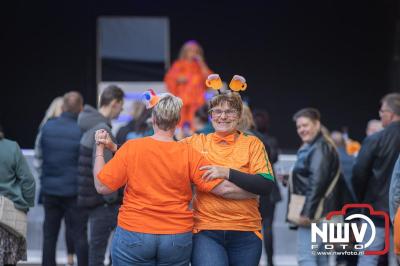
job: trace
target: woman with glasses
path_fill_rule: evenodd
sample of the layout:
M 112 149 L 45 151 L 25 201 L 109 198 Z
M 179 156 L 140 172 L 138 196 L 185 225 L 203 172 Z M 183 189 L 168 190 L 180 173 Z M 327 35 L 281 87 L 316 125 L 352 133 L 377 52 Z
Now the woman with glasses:
M 254 194 L 267 194 L 271 191 L 274 180 L 270 163 L 264 146 L 258 138 L 239 131 L 238 126 L 242 113 L 243 105 L 240 95 L 234 92 L 226 92 L 215 96 L 210 100 L 210 116 L 215 132 L 207 135 L 202 134 L 194 135 L 183 140 L 203 154 L 212 165 L 202 167 L 201 169 L 206 171 L 203 177 L 207 180 L 219 177 L 225 178 L 245 190 Z M 261 219 L 258 207 L 258 198 L 239 200 L 227 200 L 207 192 L 197 191 L 193 201 L 195 223 L 194 228 L 192 259 L 192 266 L 211 265 L 259 265 L 262 250 Z

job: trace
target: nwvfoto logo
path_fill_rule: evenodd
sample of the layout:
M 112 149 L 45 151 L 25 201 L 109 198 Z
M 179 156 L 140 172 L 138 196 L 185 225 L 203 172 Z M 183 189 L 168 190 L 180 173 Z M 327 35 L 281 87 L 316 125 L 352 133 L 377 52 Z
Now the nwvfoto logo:
M 364 251 L 364 255 L 382 255 L 388 253 L 389 249 L 389 218 L 388 214 L 382 211 L 375 211 L 371 205 L 367 204 L 347 204 L 343 206 L 342 210 L 330 212 L 326 217 L 326 221 L 321 221 L 319 227 L 316 222 L 311 224 L 311 243 L 312 241 L 311 249 L 313 250 L 318 249 L 319 245 L 317 243 L 317 237 L 321 239 L 324 246 L 325 250 L 340 249 L 345 250 L 349 247 L 352 247 L 356 251 Z M 383 250 L 364 250 L 371 246 L 376 236 L 376 227 L 372 220 L 368 216 L 361 214 L 352 214 L 345 218 L 344 222 L 335 222 L 332 218 L 336 216 L 344 216 L 349 209 L 354 209 L 354 208 L 358 209 L 363 208 L 368 209 L 371 216 L 376 216 L 383 217 L 385 224 L 385 245 Z M 369 239 L 365 239 L 368 226 L 371 232 Z M 352 232 L 356 243 L 351 243 L 350 236 L 351 230 Z M 349 222 L 358 218 L 358 222 Z

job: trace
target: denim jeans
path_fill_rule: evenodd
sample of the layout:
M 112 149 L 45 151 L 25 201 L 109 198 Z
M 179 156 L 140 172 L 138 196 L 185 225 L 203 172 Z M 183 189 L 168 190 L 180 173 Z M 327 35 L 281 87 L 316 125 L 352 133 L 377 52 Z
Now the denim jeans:
M 178 234 L 167 234 L 163 235 L 159 234 L 149 234 L 129 231 L 117 226 L 112 243 L 112 258 L 113 266 L 139 265 L 142 266 L 153 266 L 157 265 L 162 266 L 185 266 L 189 265 L 192 248 L 192 233 L 190 232 Z
M 42 265 L 47 266 L 56 266 L 56 245 L 62 219 L 68 220 L 71 227 L 70 230 L 71 236 L 76 252 L 78 263 L 79 266 L 86 266 L 88 263 L 88 247 L 86 231 L 82 232 L 80 227 L 83 210 L 77 207 L 77 201 L 76 197 L 63 197 L 47 195 L 43 195 L 43 202 L 45 214 L 43 229 L 43 242 Z
M 89 210 L 89 266 L 104 266 L 105 254 L 110 236 L 113 230 L 116 228 L 117 222 L 118 211 L 120 206 L 119 204 L 104 204 Z
M 192 266 L 240 266 L 244 265 L 249 266 L 255 266 L 259 265 L 262 249 L 262 241 L 254 232 L 238 231 L 210 230 L 203 230 L 193 236 Z
M 313 255 L 311 248 L 311 227 L 298 227 L 297 234 L 297 258 L 299 266 L 325 266 L 329 265 L 329 256 L 323 255 Z M 318 237 L 319 241 L 319 250 L 323 250 L 323 246 L 320 239 Z
M 375 239 L 372 243 L 366 250 L 383 250 L 385 245 L 385 228 L 376 226 L 376 234 Z M 379 255 L 360 255 L 358 258 L 358 264 L 356 265 L 365 266 L 363 265 L 373 266 L 378 265 L 379 257 Z M 364 240 L 369 240 L 371 236 L 372 232 L 370 226 L 368 226 L 365 235 Z

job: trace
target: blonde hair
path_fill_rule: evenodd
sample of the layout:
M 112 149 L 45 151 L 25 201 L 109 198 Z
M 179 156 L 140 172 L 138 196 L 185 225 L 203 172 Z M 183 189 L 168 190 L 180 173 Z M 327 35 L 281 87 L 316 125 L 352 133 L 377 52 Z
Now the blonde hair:
M 220 105 L 224 103 L 227 103 L 229 107 L 235 109 L 240 117 L 241 117 L 243 110 L 243 103 L 240 95 L 236 92 L 227 91 L 220 94 L 215 95 L 210 101 L 209 104 L 209 109 L 211 110 L 215 107 Z
M 179 59 L 185 59 L 188 47 L 191 46 L 195 46 L 197 47 L 198 55 L 201 55 L 199 56 L 204 57 L 204 52 L 202 48 L 198 42 L 194 40 L 190 40 L 190 41 L 185 42 L 181 49 L 180 50 L 179 55 Z
M 245 104 L 244 103 L 243 108 L 242 115 L 237 128 L 241 131 L 247 131 L 251 129 L 255 129 L 256 128 L 252 113 L 249 107 Z
M 132 109 L 131 114 L 134 119 L 136 119 L 141 116 L 144 112 L 146 108 L 146 105 L 141 101 L 134 101 L 132 105 Z
M 63 97 L 57 97 L 53 99 L 53 100 L 46 111 L 45 115 L 40 124 L 40 127 L 42 127 L 49 119 L 54 118 L 60 116 L 62 112 L 63 102 Z
M 164 93 L 166 94 L 161 95 L 161 99 L 159 101 L 155 106 L 152 111 L 152 115 L 154 119 L 154 121 L 158 128 L 166 131 L 167 130 L 174 129 L 179 122 L 181 117 L 180 116 L 181 110 L 183 103 L 181 99 L 169 93 Z

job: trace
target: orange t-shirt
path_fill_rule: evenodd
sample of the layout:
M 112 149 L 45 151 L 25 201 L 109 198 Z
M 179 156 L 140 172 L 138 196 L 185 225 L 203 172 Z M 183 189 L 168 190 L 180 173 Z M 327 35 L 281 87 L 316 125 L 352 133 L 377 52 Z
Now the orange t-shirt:
M 144 233 L 159 234 L 173 234 L 187 232 L 193 230 L 193 212 L 188 208 L 192 197 L 191 182 L 197 186 L 198 190 L 209 192 L 223 180 L 215 180 L 205 183 L 201 177 L 203 171 L 198 170 L 201 166 L 210 164 L 201 155 L 186 143 L 158 141 L 150 137 L 128 141 L 119 149 L 115 155 L 103 168 L 97 177 L 101 183 L 114 191 L 125 185 L 123 203 L 119 211 L 118 220 L 118 225 L 126 230 Z
M 203 154 L 212 164 L 217 165 L 224 166 L 250 174 L 259 174 L 267 178 L 274 180 L 272 169 L 263 143 L 256 137 L 241 133 L 233 144 L 228 145 L 217 143 L 213 140 L 214 133 L 206 135 L 202 134 L 193 136 L 185 139 L 184 141 L 191 144 L 197 150 Z M 261 217 L 258 208 L 258 199 L 236 200 L 225 199 L 202 191 L 197 191 L 194 200 L 194 204 L 195 230 L 223 230 L 254 231 L 261 230 Z

